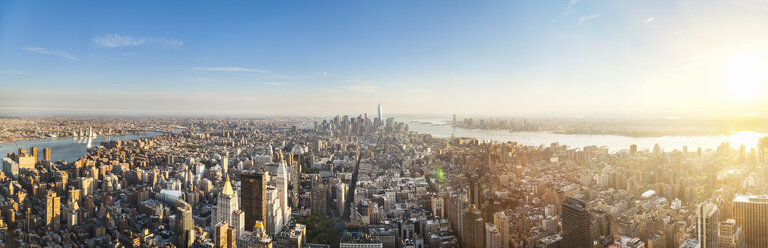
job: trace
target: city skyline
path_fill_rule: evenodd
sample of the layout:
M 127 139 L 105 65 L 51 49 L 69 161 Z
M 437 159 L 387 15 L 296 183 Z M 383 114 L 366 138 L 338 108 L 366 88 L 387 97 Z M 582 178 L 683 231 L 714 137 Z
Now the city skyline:
M 486 2 L 474 3 L 425 1 L 421 2 L 232 2 L 224 4 L 153 2 L 124 2 L 68 4 L 27 1 L 10 1 L 0 4 L 0 79 L 4 90 L 0 94 L 0 112 L 4 115 L 66 114 L 85 115 L 297 115 L 327 116 L 339 113 L 375 113 L 376 99 L 381 99 L 389 114 L 447 114 L 568 116 L 645 115 L 660 116 L 765 115 L 765 71 L 768 34 L 764 14 L 768 5 L 759 1 L 675 1 L 616 2 L 571 0 L 567 1 Z

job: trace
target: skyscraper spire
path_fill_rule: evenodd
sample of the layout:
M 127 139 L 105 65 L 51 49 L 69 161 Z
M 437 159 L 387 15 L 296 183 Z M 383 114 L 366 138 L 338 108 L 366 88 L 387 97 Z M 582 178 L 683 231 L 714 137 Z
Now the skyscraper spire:
M 228 175 L 226 175 L 226 177 L 223 190 L 222 189 L 222 194 L 228 195 L 232 195 L 234 192 L 230 182 L 230 179 Z

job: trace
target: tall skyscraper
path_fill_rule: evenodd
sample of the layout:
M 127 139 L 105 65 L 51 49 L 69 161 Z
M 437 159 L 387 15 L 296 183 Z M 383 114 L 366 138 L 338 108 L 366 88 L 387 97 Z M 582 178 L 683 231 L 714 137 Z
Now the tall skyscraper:
M 48 230 L 55 231 L 60 231 L 60 215 L 61 210 L 60 197 L 53 191 L 48 191 L 46 198 L 46 216 L 45 223 Z
M 266 183 L 268 179 L 268 174 L 261 171 L 251 171 L 242 172 L 241 177 L 241 202 L 242 208 L 245 213 L 245 221 L 244 226 L 247 231 L 253 231 L 254 225 L 256 221 L 266 222 Z
M 30 152 L 33 158 L 34 158 L 34 162 L 37 163 L 38 161 L 38 147 L 30 147 Z
M 504 211 L 499 211 L 494 214 L 493 222 L 495 226 L 498 230 L 501 236 L 502 240 L 502 247 L 507 248 L 509 247 L 509 240 L 510 236 L 509 231 L 509 219 L 506 215 Z
M 238 202 L 238 196 L 236 190 L 235 192 L 231 186 L 229 175 L 227 175 L 222 191 L 217 198 L 217 203 L 212 210 L 212 224 L 216 225 L 221 222 L 226 222 L 230 225 L 230 229 L 234 229 L 237 234 L 242 234 L 244 230 L 240 229 L 245 225 L 240 221 L 244 219 L 242 211 L 236 211 L 240 209 Z
M 379 101 L 378 108 L 378 114 L 377 116 L 380 121 L 383 121 L 383 119 L 382 106 L 380 102 Z
M 47 148 L 47 147 L 43 149 L 43 161 L 51 161 L 51 148 Z
M 768 247 L 768 196 L 737 196 L 733 201 L 733 215 L 737 226 L 741 226 L 744 234 L 745 244 L 748 247 Z
M 718 233 L 718 226 L 719 222 L 718 209 L 717 205 L 712 203 L 702 203 L 697 206 L 696 210 L 697 218 L 697 237 L 699 241 L 702 248 L 717 248 L 719 240 Z
M 562 247 L 592 247 L 592 244 L 590 236 L 590 217 L 585 203 L 577 198 L 567 197 L 565 201 L 562 204 Z
M 462 230 L 463 228 L 461 239 L 462 243 L 462 247 L 471 248 L 485 248 L 485 225 L 482 217 L 482 213 L 475 205 L 469 205 L 471 206 L 464 211 L 463 217 Z
M 483 209 L 483 191 L 482 186 L 480 182 L 480 179 L 476 176 L 471 176 L 469 181 L 468 196 L 470 203 L 471 204 L 475 205 L 478 209 Z

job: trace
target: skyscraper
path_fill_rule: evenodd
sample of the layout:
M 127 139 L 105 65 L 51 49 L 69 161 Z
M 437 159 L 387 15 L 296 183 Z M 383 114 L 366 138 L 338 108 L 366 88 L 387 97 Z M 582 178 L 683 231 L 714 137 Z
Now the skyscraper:
M 43 151 L 43 161 L 51 161 L 51 148 L 44 148 Z
M 215 225 L 221 222 L 225 222 L 229 224 L 231 229 L 235 230 L 235 233 L 242 234 L 243 230 L 239 229 L 242 225 L 241 219 L 245 219 L 240 216 L 245 214 L 241 211 L 236 211 L 240 208 L 238 204 L 238 196 L 236 190 L 235 192 L 231 186 L 229 175 L 227 175 L 222 191 L 217 198 L 217 203 L 212 210 L 212 224 Z
M 379 101 L 378 108 L 378 114 L 377 116 L 380 121 L 383 121 L 382 107 L 380 102 Z
M 61 209 L 60 198 L 54 191 L 48 191 L 46 198 L 46 217 L 45 221 L 48 230 L 55 231 L 60 231 L 60 213 Z
M 242 172 L 241 177 L 241 203 L 241 207 L 245 213 L 245 221 L 244 226 L 247 231 L 253 231 L 253 228 L 256 221 L 266 221 L 266 183 L 269 175 L 261 171 L 255 171 L 251 170 L 251 171 Z
M 33 158 L 34 158 L 34 162 L 37 163 L 38 161 L 38 147 L 30 147 L 30 152 Z
M 697 206 L 696 210 L 697 218 L 697 237 L 700 242 L 701 248 L 718 248 L 718 226 L 719 222 L 718 215 L 718 209 L 717 205 L 710 203 L 702 203 Z
M 589 215 L 586 204 L 582 201 L 578 199 L 570 197 L 567 197 L 565 201 L 562 204 L 562 247 L 591 247 L 592 245 L 590 234 L 590 222 Z
M 463 216 L 463 221 L 462 225 L 463 232 L 461 238 L 462 243 L 462 247 L 473 248 L 485 248 L 485 225 L 482 217 L 482 213 L 475 205 L 470 205 L 470 207 L 465 210 Z
M 741 227 L 744 233 L 745 245 L 748 247 L 768 247 L 768 196 L 737 196 L 733 201 L 733 215 L 736 221 L 736 225 Z
M 493 222 L 495 226 L 498 230 L 501 236 L 502 240 L 502 247 L 507 248 L 509 247 L 509 219 L 506 215 L 504 211 L 499 211 L 494 214 Z

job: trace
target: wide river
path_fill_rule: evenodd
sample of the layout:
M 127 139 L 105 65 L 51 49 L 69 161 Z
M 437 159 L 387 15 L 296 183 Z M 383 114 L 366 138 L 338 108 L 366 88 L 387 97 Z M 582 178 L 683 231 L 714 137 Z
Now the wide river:
M 728 142 L 731 147 L 737 148 L 743 144 L 747 149 L 755 147 L 760 137 L 767 136 L 763 133 L 749 132 L 734 132 L 728 135 L 680 136 L 646 137 L 633 137 L 613 135 L 562 134 L 546 132 L 510 132 L 506 130 L 490 130 L 455 128 L 448 125 L 450 119 L 424 118 L 396 118 L 396 120 L 404 122 L 409 125 L 410 130 L 420 133 L 430 134 L 436 137 L 466 137 L 504 142 L 513 141 L 526 145 L 548 145 L 555 142 L 572 147 L 581 147 L 595 145 L 599 147 L 605 146 L 612 152 L 628 149 L 630 145 L 636 144 L 639 150 L 652 148 L 656 144 L 666 151 L 671 151 L 675 149 L 682 150 L 684 146 L 688 146 L 689 151 L 695 151 L 699 146 L 703 149 L 714 149 L 724 142 Z
M 38 147 L 38 153 L 39 159 L 43 159 L 43 148 L 47 147 L 52 149 L 52 160 L 55 161 L 61 160 L 69 162 L 72 162 L 87 154 L 88 144 L 89 138 L 70 138 L 42 139 L 4 143 L 0 143 L 0 157 L 5 158 L 7 153 L 12 152 L 17 153 L 19 148 L 25 148 L 29 152 L 30 147 Z M 137 134 L 129 134 L 117 136 L 111 136 L 110 139 L 115 140 L 131 140 L 161 135 L 164 133 L 158 132 L 148 132 Z M 89 140 L 93 147 L 97 146 L 102 142 L 107 140 L 107 136 L 98 136 Z

